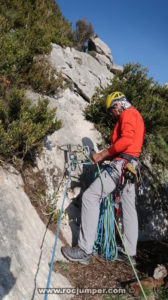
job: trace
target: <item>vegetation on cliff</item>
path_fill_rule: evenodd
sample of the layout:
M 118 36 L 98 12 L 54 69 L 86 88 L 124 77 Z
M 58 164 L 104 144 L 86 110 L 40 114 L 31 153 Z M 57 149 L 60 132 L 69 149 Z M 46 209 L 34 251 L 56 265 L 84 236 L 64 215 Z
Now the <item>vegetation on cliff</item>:
M 31 153 L 41 148 L 44 136 L 55 128 L 56 129 L 60 128 L 62 122 L 55 120 L 55 111 L 48 109 L 48 100 L 41 100 L 37 107 L 31 105 L 30 101 L 25 98 L 23 91 L 27 87 L 46 95 L 54 94 L 59 87 L 63 87 L 63 76 L 50 66 L 45 55 L 51 51 L 53 42 L 63 46 L 73 46 L 81 51 L 85 51 L 85 42 L 93 33 L 93 28 L 91 24 L 87 24 L 86 19 L 77 21 L 75 30 L 72 32 L 72 24 L 67 21 L 62 14 L 55 0 L 40 1 L 38 0 L 31 1 L 19 0 L 2 0 L 0 7 L 0 109 L 0 153 L 1 159 L 9 160 L 24 159 Z
M 0 109 L 0 153 L 1 159 L 15 162 L 19 160 L 20 162 L 28 157 L 33 156 L 34 151 L 41 149 L 45 135 L 61 127 L 61 121 L 55 119 L 55 110 L 48 109 L 48 99 L 40 100 L 37 106 L 31 104 L 31 102 L 24 96 L 23 89 L 27 87 L 32 87 L 35 91 L 47 94 L 53 94 L 59 86 L 62 85 L 62 78 L 60 73 L 56 80 L 55 76 L 56 70 L 52 69 L 45 58 L 45 54 L 49 53 L 51 49 L 51 42 L 57 43 L 61 45 L 69 46 L 73 46 L 73 38 L 72 27 L 70 23 L 66 21 L 58 6 L 54 0 L 41 1 L 37 0 L 33 1 L 13 0 L 2 0 L 0 8 Z
M 51 48 L 51 42 L 61 44 L 59 45 L 72 46 L 73 44 L 73 39 L 72 26 L 63 16 L 58 6 L 54 0 L 40 1 L 39 0 L 31 1 L 18 0 L 6 1 L 2 0 L 0 10 L 0 42 L 1 46 L 0 51 L 0 76 L 4 76 L 9 80 L 11 84 L 17 83 L 19 85 L 26 84 L 28 75 L 34 66 L 33 58 L 37 55 L 43 55 L 50 52 Z M 30 77 L 29 75 L 29 82 L 31 85 Z
M 29 157 L 33 159 L 35 151 L 42 149 L 43 140 L 46 134 L 53 132 L 61 127 L 61 121 L 56 119 L 55 118 L 56 109 L 50 110 L 48 107 L 49 100 L 46 99 L 39 101 L 37 105 L 32 105 L 31 101 L 25 98 L 24 93 L 16 89 L 12 89 L 9 94 L 6 98 L 6 101 L 0 100 L 0 157 L 5 160 L 21 166 L 24 160 Z
M 31 85 L 33 80 L 33 75 L 39 74 L 40 71 L 35 68 L 34 56 L 42 56 L 49 53 L 52 47 L 51 43 L 56 43 L 62 46 L 76 46 L 79 50 L 83 51 L 85 42 L 93 33 L 93 28 L 91 24 L 87 24 L 86 19 L 77 21 L 75 31 L 72 31 L 72 24 L 67 21 L 62 14 L 57 4 L 54 0 L 41 1 L 37 0 L 32 1 L 16 0 L 2 0 L 0 8 L 0 42 L 1 46 L 0 51 L 0 77 L 4 76 L 12 84 L 16 83 L 20 86 L 27 84 L 27 83 Z M 41 60 L 41 68 L 45 70 L 47 69 L 46 62 Z M 54 81 L 53 76 L 50 80 Z

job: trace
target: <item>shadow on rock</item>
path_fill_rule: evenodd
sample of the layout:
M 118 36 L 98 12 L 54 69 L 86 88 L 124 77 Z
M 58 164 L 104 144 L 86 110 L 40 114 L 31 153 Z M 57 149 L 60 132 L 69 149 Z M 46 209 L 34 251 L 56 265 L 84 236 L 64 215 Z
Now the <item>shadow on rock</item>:
M 67 207 L 66 211 L 68 215 L 70 222 L 69 224 L 72 232 L 72 246 L 76 246 L 77 244 L 79 233 L 80 226 L 81 222 L 81 212 L 82 200 L 82 196 L 84 192 L 89 186 L 94 179 L 95 170 L 95 166 L 83 166 L 83 171 L 79 177 L 79 181 L 71 181 L 71 187 L 72 191 L 76 188 L 80 188 L 80 192 L 79 193 L 75 198 L 71 199 L 72 201 L 68 207 Z
M 146 273 L 150 276 L 153 276 L 153 272 L 156 267 L 158 264 L 166 266 L 166 267 L 168 271 L 168 238 L 167 240 L 157 241 L 158 240 L 152 241 L 150 241 L 138 242 L 138 253 L 137 257 L 138 269 L 140 272 Z
M 4 299 L 2 298 L 9 293 L 9 292 L 13 287 L 16 282 L 16 278 L 15 278 L 10 270 L 11 263 L 11 259 L 8 255 L 7 257 L 1 257 L 0 260 L 0 299 Z
M 90 185 L 94 180 L 95 179 L 96 165 L 83 165 L 81 174 L 79 176 L 77 181 L 73 180 L 73 176 L 71 182 L 71 186 L 72 192 L 76 187 L 80 190 L 78 195 L 72 199 L 72 201 L 66 210 L 69 218 L 70 222 L 69 224 L 72 232 L 72 246 L 76 246 L 78 241 L 80 225 L 81 223 L 81 214 L 82 196 L 84 192 Z M 91 155 L 93 151 L 94 153 L 94 147 L 93 143 L 90 138 L 84 137 L 82 140 L 82 145 L 86 147 L 87 146 L 89 150 L 89 151 Z

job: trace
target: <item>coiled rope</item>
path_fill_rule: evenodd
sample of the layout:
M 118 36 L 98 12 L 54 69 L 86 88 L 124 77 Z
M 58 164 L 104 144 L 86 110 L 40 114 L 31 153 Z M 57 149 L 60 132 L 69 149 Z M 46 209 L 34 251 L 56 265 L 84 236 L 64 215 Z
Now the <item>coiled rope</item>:
M 100 207 L 99 219 L 96 237 L 95 243 L 93 249 L 93 254 L 97 253 L 103 256 L 107 260 L 117 259 L 117 246 L 115 236 L 115 225 L 113 216 L 114 212 L 114 201 L 112 193 L 106 197 L 102 199 Z M 113 214 L 112 212 L 113 209 Z

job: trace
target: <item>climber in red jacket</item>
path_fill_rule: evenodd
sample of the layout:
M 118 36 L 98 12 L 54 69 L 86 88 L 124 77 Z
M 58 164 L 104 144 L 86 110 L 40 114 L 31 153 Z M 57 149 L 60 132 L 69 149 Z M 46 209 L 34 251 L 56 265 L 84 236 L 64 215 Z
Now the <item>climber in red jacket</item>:
M 88 264 L 91 256 L 96 234 L 99 216 L 99 209 L 101 198 L 110 193 L 115 191 L 118 184 L 123 173 L 123 167 L 128 161 L 132 166 L 135 171 L 138 165 L 138 158 L 140 154 L 144 138 L 145 128 L 142 117 L 138 111 L 129 103 L 124 94 L 120 92 L 115 92 L 107 96 L 106 103 L 106 108 L 108 113 L 116 123 L 111 136 L 111 146 L 98 153 L 94 153 L 92 159 L 96 164 L 105 160 L 110 160 L 111 174 L 105 169 L 101 174 L 101 180 L 98 176 L 84 193 L 82 199 L 81 227 L 78 242 L 78 246 L 74 247 L 62 247 L 62 252 L 65 257 L 71 261 L 77 261 L 83 264 Z M 138 236 L 138 221 L 135 203 L 135 182 L 129 181 L 129 179 L 124 185 L 120 194 L 120 201 L 122 206 L 124 234 L 123 234 L 124 244 L 132 260 L 132 264 L 136 264 L 136 252 Z M 128 262 L 127 256 L 123 248 L 119 248 L 118 260 Z
M 127 101 L 124 95 L 118 92 L 116 92 L 109 95 L 106 100 L 106 106 L 109 113 L 114 120 L 118 120 L 111 136 L 111 145 L 108 149 L 101 152 L 95 154 L 93 158 L 95 163 L 99 162 L 105 159 L 110 156 L 110 158 L 117 158 L 118 154 L 122 153 L 130 155 L 138 158 L 140 154 L 144 138 L 145 129 L 144 124 L 142 117 L 138 111 Z M 119 100 L 115 98 L 119 96 Z

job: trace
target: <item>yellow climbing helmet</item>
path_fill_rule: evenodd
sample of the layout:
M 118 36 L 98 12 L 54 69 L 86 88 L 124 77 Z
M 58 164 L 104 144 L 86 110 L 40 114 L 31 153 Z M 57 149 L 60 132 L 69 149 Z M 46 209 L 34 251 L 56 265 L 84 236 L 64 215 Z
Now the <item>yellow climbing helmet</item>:
M 120 99 L 125 98 L 126 101 L 126 98 L 124 94 L 118 91 L 117 91 L 115 92 L 114 92 L 108 95 L 106 99 L 106 103 L 105 103 L 107 111 L 110 107 L 112 107 L 113 104 L 111 103 L 115 100 L 122 100 Z

